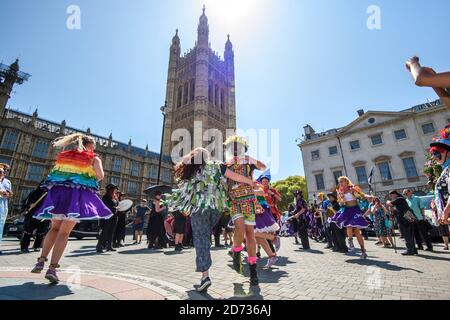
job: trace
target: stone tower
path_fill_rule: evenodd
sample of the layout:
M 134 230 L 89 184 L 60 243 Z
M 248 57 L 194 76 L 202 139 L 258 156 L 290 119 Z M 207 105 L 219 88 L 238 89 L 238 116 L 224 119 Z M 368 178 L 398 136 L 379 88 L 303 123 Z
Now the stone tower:
M 11 95 L 12 90 L 15 84 L 21 84 L 25 81 L 27 81 L 30 75 L 19 71 L 19 61 L 17 58 L 16 61 L 9 66 L 0 63 L 0 117 L 4 112 L 8 101 Z
M 208 129 L 219 129 L 225 138 L 227 129 L 236 130 L 234 54 L 229 35 L 226 42 L 223 60 L 211 47 L 209 41 L 209 28 L 208 19 L 205 13 L 205 6 L 203 12 L 199 19 L 197 40 L 194 48 L 181 56 L 180 38 L 177 31 L 172 40 L 170 50 L 166 96 L 167 103 L 163 155 L 170 155 L 173 147 L 177 142 L 172 141 L 172 133 L 178 129 L 187 129 L 191 134 L 192 139 L 191 143 L 192 147 L 204 146 L 209 145 L 208 141 L 203 140 L 197 129 L 194 138 L 194 123 L 202 127 L 202 134 Z

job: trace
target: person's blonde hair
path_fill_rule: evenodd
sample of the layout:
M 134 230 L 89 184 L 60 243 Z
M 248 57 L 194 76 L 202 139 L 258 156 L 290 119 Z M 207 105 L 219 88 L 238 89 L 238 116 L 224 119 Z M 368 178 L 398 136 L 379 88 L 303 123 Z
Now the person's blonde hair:
M 87 150 L 86 146 L 89 144 L 93 144 L 95 148 L 95 140 L 93 137 L 80 133 L 75 133 L 73 134 L 72 134 L 57 138 L 52 142 L 52 146 L 55 148 L 63 148 L 69 145 L 74 144 L 76 145 L 78 150 L 86 151 Z
M 348 177 L 344 176 L 342 176 L 338 178 L 338 182 L 345 181 L 346 181 L 348 186 L 351 187 L 349 186 L 354 186 L 353 184 Z

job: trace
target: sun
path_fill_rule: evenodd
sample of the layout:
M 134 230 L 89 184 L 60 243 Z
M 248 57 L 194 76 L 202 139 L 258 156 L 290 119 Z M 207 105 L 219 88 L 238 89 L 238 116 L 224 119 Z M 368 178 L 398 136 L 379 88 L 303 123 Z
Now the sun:
M 206 2 L 206 10 L 211 12 L 215 16 L 217 16 L 227 22 L 236 22 L 245 20 L 245 18 L 249 18 L 252 14 L 258 7 L 258 3 L 261 0 L 211 0 Z

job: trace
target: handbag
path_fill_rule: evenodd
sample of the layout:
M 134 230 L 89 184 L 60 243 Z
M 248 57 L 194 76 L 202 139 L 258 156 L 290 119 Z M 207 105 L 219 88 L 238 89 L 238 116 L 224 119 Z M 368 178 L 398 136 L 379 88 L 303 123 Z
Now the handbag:
M 410 210 L 408 210 L 404 213 L 403 218 L 408 222 L 414 224 L 418 223 L 418 220 L 414 213 Z

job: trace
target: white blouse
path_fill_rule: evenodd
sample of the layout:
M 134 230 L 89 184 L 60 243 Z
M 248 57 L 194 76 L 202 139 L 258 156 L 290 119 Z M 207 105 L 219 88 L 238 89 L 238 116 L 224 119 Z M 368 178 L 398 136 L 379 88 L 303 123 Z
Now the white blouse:
M 347 202 L 355 201 L 356 200 L 354 196 L 352 195 L 354 194 L 349 193 L 345 193 L 344 196 L 344 201 Z

